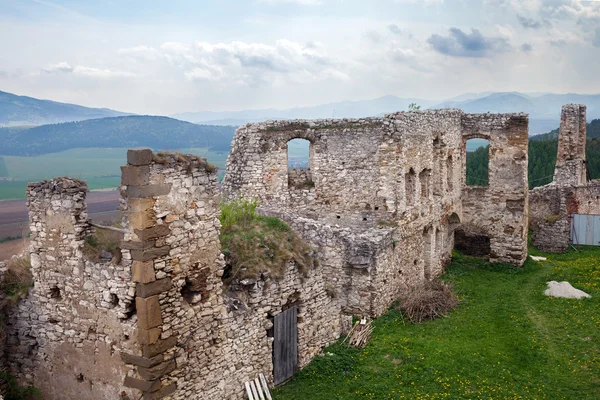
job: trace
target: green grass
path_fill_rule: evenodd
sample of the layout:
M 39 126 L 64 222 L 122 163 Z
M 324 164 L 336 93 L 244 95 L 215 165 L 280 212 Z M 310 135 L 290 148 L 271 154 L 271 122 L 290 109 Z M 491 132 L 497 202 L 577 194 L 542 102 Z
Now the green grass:
M 226 283 L 230 283 L 235 279 L 255 279 L 264 272 L 277 279 L 281 278 L 289 261 L 294 261 L 301 272 L 305 274 L 314 261 L 312 249 L 284 222 L 278 218 L 258 215 L 256 211 L 257 201 L 238 198 L 222 204 L 219 219 L 222 225 L 220 237 L 221 247 L 227 263 L 223 277 Z
M 0 200 L 25 198 L 25 189 L 28 182 L 33 182 L 60 176 L 68 176 L 79 179 L 86 180 L 90 189 L 114 188 L 119 186 L 121 173 L 120 166 L 126 164 L 127 148 L 78 148 L 56 153 L 33 157 L 0 156 L 0 176 L 7 176 L 15 181 L 0 181 Z M 224 174 L 227 153 L 209 151 L 205 148 L 188 148 L 186 149 L 175 149 L 180 152 L 206 157 L 210 163 L 214 164 L 219 168 L 218 175 L 221 180 Z
M 452 282 L 461 303 L 448 317 L 417 325 L 407 323 L 398 311 L 392 310 L 374 322 L 374 330 L 371 341 L 363 350 L 349 349 L 338 343 L 325 349 L 325 355 L 317 358 L 288 383 L 274 391 L 276 400 L 308 399 L 593 399 L 600 399 L 600 248 L 581 247 L 579 252 L 572 250 L 564 255 L 546 255 L 549 261 L 540 263 L 528 260 L 523 269 L 502 265 L 491 265 L 481 260 L 456 255 L 443 279 Z M 592 294 L 592 299 L 576 300 L 549 298 L 543 295 L 548 280 L 568 280 L 574 286 Z

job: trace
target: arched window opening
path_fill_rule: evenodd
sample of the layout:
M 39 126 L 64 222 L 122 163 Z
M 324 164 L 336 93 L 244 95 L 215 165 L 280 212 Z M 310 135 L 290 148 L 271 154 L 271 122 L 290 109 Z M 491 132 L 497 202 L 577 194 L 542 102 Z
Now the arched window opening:
M 405 190 L 406 202 L 407 206 L 413 206 L 415 201 L 416 183 L 416 175 L 414 169 L 410 168 L 409 172 L 405 174 Z
M 312 151 L 311 143 L 305 139 L 293 139 L 287 142 L 288 175 L 288 187 L 292 189 L 309 189 L 315 186 L 312 177 L 311 169 L 312 159 L 311 155 Z
M 466 177 L 465 181 L 467 186 L 488 186 L 489 182 L 489 140 L 476 138 L 477 139 L 470 139 L 466 141 Z

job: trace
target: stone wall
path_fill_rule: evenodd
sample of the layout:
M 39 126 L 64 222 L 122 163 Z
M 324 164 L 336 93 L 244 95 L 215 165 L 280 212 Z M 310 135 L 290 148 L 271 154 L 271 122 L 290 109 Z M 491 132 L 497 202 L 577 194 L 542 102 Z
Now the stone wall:
M 214 168 L 198 157 L 167 153 L 153 153 L 149 150 L 129 150 L 127 166 L 122 167 L 123 240 L 119 244 L 120 257 L 97 262 L 90 261 L 83 251 L 86 240 L 95 230 L 87 219 L 85 197 L 87 189 L 85 182 L 65 178 L 29 185 L 28 192 L 32 238 L 30 251 L 35 285 L 27 297 L 8 312 L 7 362 L 11 372 L 24 384 L 32 384 L 41 390 L 44 399 L 138 399 L 142 394 L 145 399 L 239 399 L 244 397 L 244 382 L 264 373 L 269 382 L 273 382 L 273 339 L 269 334 L 274 317 L 292 305 L 298 306 L 298 367 L 304 366 L 327 345 L 338 339 L 350 326 L 351 316 L 342 311 L 342 299 L 329 282 L 327 266 L 316 265 L 303 276 L 293 263 L 287 266 L 283 278 L 277 281 L 265 275 L 227 288 L 222 281 L 224 258 L 220 251 L 218 214 L 220 197 Z
M 248 124 L 238 129 L 232 145 L 223 186 L 225 197 L 256 197 L 267 214 L 280 216 L 293 226 L 301 236 L 319 249 L 336 248 L 329 253 L 319 250 L 320 257 L 331 270 L 331 282 L 338 282 L 346 313 L 380 315 L 394 300 L 441 273 L 454 245 L 454 232 L 457 228 L 475 227 L 491 238 L 490 260 L 520 265 L 525 261 L 528 213 L 527 166 L 527 116 L 522 114 L 478 115 L 466 114 L 459 110 L 433 111 L 389 114 L 382 118 L 323 120 L 270 121 L 258 124 Z M 466 154 L 465 140 L 475 136 L 491 140 L 489 188 L 465 188 Z M 295 137 L 310 140 L 310 171 L 314 187 L 299 190 L 288 182 L 298 181 L 298 171 L 288 171 L 287 142 Z
M 9 310 L 7 317 L 8 338 L 6 348 L 7 361 L 11 373 L 27 384 L 32 384 L 41 390 L 44 399 L 73 399 L 77 398 L 116 399 L 124 389 L 123 381 L 129 370 L 122 362 L 119 353 L 135 347 L 135 318 L 130 318 L 133 302 L 134 289 L 130 282 L 130 263 L 126 256 L 118 265 L 109 261 L 97 263 L 87 260 L 82 253 L 85 238 L 93 231 L 88 223 L 85 200 L 87 185 L 83 182 L 67 178 L 58 178 L 40 183 L 29 184 L 27 190 L 30 219 L 31 241 L 30 247 L 31 267 L 35 284 L 30 290 L 28 297 Z
M 533 229 L 532 242 L 535 247 L 548 252 L 561 252 L 567 250 L 571 242 L 571 214 L 600 214 L 600 180 L 588 181 L 585 155 L 586 135 L 586 105 L 569 104 L 562 107 L 562 109 L 557 158 L 553 182 L 542 187 L 537 187 L 530 191 L 530 223 Z
M 468 187 L 462 182 L 463 211 L 465 231 L 471 230 L 488 237 L 490 241 L 490 260 L 507 262 L 519 265 L 523 263 L 527 255 L 528 215 L 529 209 L 527 168 L 528 164 L 528 117 L 523 114 L 514 115 L 508 114 L 485 114 L 481 115 L 469 115 L 463 118 L 463 141 L 473 138 L 481 138 L 489 140 L 489 186 Z M 464 167 L 466 169 L 466 159 L 463 159 Z

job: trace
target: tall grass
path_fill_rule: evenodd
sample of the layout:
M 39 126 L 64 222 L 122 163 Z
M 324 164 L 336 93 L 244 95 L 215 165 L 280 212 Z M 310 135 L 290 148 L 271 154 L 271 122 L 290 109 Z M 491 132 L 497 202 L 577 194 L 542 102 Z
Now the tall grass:
M 227 202 L 222 203 L 221 208 L 221 214 L 219 218 L 222 226 L 222 230 L 225 231 L 231 230 L 234 226 L 243 227 L 247 227 L 256 221 L 257 216 L 256 209 L 258 204 L 256 199 L 248 200 L 239 197 Z
M 235 279 L 256 278 L 262 274 L 277 279 L 282 277 L 289 262 L 294 262 L 301 272 L 305 275 L 314 262 L 313 251 L 286 223 L 277 218 L 257 215 L 257 201 L 238 198 L 221 205 L 220 221 L 222 226 L 220 241 L 228 264 L 224 278 L 227 283 Z

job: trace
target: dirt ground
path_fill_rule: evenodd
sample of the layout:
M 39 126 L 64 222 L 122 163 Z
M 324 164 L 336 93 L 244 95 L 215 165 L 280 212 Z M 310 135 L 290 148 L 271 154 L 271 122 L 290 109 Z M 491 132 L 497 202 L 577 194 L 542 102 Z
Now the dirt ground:
M 13 240 L 8 242 L 0 243 L 0 261 L 6 260 L 13 256 L 13 255 L 17 254 L 28 248 L 29 243 L 29 239 L 19 239 L 17 240 Z
M 27 200 L 10 200 L 8 201 L 0 201 L 0 238 L 17 236 L 26 237 L 29 232 L 28 223 Z M 119 204 L 120 194 L 118 190 L 112 190 L 108 191 L 94 191 L 87 194 L 88 217 L 96 222 L 103 222 L 117 219 L 120 213 L 119 208 Z M 27 247 L 29 241 L 17 240 L 13 240 L 5 243 L 0 243 L 0 260 L 6 259 Z

